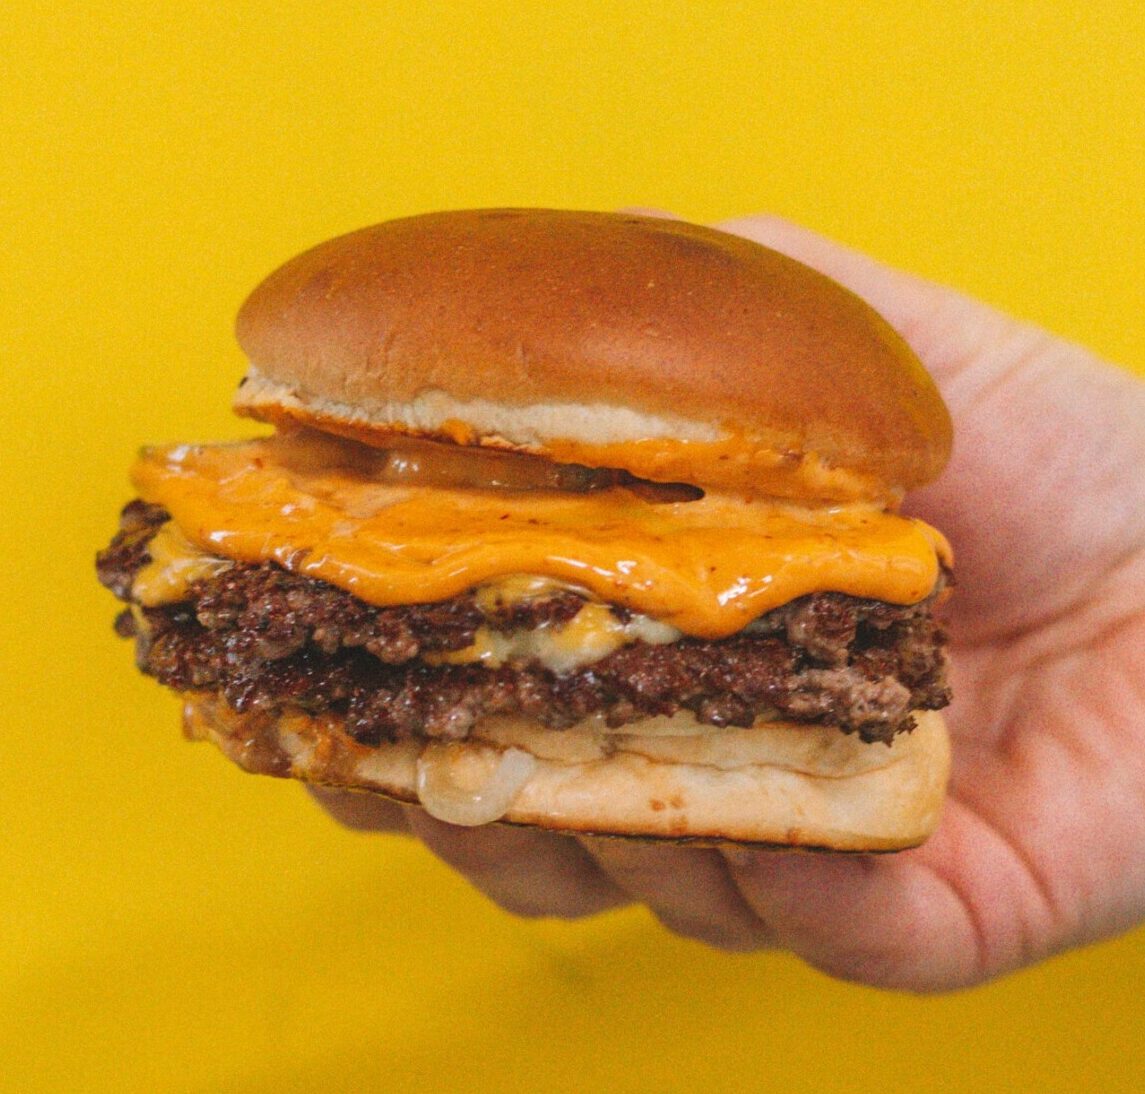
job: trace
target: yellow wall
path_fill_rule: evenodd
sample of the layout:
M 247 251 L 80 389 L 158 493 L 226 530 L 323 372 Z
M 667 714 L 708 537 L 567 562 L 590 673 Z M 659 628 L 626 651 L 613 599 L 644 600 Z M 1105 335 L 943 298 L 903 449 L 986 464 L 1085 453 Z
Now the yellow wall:
M 579 925 L 519 923 L 490 908 L 415 846 L 339 832 L 291 785 L 241 776 L 209 749 L 179 740 L 174 702 L 131 670 L 129 649 L 111 636 L 112 600 L 94 584 L 90 557 L 112 530 L 132 449 L 143 441 L 240 435 L 226 407 L 242 363 L 229 328 L 243 293 L 271 267 L 305 245 L 364 223 L 430 208 L 496 204 L 666 207 L 698 220 L 769 209 L 981 296 L 1143 370 L 1145 7 L 1132 3 L 650 3 L 120 3 L 19 5 L 0 28 L 0 416 L 4 572 L 0 640 L 0 1088 L 22 1091 L 233 1091 L 1142 1090 L 1145 936 L 1140 932 L 964 995 L 920 1001 L 832 983 L 782 955 L 728 958 L 666 936 L 642 914 L 628 911 Z

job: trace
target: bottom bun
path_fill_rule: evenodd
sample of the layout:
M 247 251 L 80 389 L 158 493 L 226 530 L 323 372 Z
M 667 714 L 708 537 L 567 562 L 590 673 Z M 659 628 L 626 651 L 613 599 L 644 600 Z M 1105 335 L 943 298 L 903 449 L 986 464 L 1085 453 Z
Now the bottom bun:
M 431 814 L 450 823 L 468 825 L 502 822 L 574 833 L 846 851 L 890 851 L 920 845 L 937 825 L 945 793 L 951 755 L 944 720 L 935 712 L 918 712 L 915 731 L 897 736 L 891 745 L 866 743 L 835 728 L 769 721 L 747 729 L 718 729 L 697 723 L 690 714 L 648 719 L 613 731 L 596 718 L 559 731 L 522 718 L 496 717 L 479 722 L 464 741 L 401 741 L 366 747 L 345 733 L 337 716 L 238 714 L 219 697 L 187 695 L 183 722 L 189 738 L 211 740 L 236 763 L 250 772 L 297 778 L 325 786 L 380 793 L 403 802 L 420 803 Z

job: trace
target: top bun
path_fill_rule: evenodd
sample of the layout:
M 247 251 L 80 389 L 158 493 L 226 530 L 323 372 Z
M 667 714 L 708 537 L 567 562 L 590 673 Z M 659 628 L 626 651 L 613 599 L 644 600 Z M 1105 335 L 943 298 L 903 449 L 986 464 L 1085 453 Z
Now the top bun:
M 238 412 L 277 423 L 296 421 L 383 445 L 400 433 L 530 451 L 568 462 L 623 468 L 643 477 L 718 488 L 838 497 L 887 494 L 932 480 L 949 458 L 950 417 L 929 375 L 903 340 L 862 300 L 825 276 L 752 241 L 685 222 L 636 215 L 520 209 L 433 213 L 384 223 L 325 242 L 286 263 L 257 287 L 239 311 L 236 334 L 252 365 L 235 401 Z

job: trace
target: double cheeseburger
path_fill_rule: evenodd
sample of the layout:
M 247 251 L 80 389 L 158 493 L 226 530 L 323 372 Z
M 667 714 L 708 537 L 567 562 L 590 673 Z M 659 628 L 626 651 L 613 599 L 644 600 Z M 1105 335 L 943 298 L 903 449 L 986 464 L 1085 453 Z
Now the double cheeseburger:
M 561 831 L 851 850 L 892 850 L 921 843 L 936 824 L 948 772 L 944 638 L 933 614 L 949 583 L 950 549 L 937 531 L 897 512 L 904 490 L 935 478 L 949 456 L 951 420 L 930 378 L 902 340 L 861 300 L 829 279 L 763 246 L 704 227 L 642 216 L 513 209 L 439 213 L 383 223 L 322 244 L 280 267 L 250 295 L 238 314 L 237 336 L 251 363 L 234 406 L 275 431 L 244 443 L 155 447 L 142 451 L 119 533 L 97 561 L 101 581 L 126 603 L 116 629 L 135 641 L 139 668 L 183 696 L 187 735 L 213 741 L 244 769 L 418 802 L 433 815 L 462 826 L 505 821 Z

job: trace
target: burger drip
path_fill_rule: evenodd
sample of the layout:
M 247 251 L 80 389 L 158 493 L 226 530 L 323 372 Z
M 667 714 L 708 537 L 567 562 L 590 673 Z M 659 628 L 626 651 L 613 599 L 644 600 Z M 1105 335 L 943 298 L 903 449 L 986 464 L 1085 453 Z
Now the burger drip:
M 866 504 L 810 506 L 709 495 L 696 500 L 651 502 L 623 486 L 581 491 L 397 486 L 374 479 L 377 461 L 391 467 L 390 456 L 351 442 L 323 436 L 311 444 L 293 436 L 221 446 L 184 446 L 146 451 L 134 469 L 134 479 L 145 501 L 165 508 L 183 536 L 204 554 L 248 563 L 269 562 L 345 589 L 367 603 L 382 606 L 442 601 L 494 581 L 526 573 L 586 589 L 598 601 L 621 606 L 698 638 L 717 639 L 737 633 L 765 613 L 806 594 L 827 590 L 904 605 L 921 602 L 933 589 L 950 552 L 942 537 L 927 525 Z
M 941 632 L 931 615 L 939 590 L 917 605 L 899 606 L 832 593 L 811 594 L 764 615 L 735 637 L 702 641 L 544 578 L 517 576 L 441 602 L 380 608 L 363 602 L 344 590 L 268 563 L 234 563 L 212 574 L 188 563 L 177 572 L 202 573 L 173 604 L 149 604 L 144 595 L 154 586 L 171 589 L 171 581 L 155 581 L 149 547 L 170 527 L 164 510 L 135 503 L 125 511 L 123 532 L 100 559 L 100 578 L 133 605 L 119 625 L 124 633 L 137 635 L 141 666 L 177 691 L 216 690 L 237 710 L 336 711 L 352 735 L 365 744 L 401 739 L 461 739 L 484 717 L 522 712 L 557 730 L 596 714 L 615 729 L 646 718 L 689 710 L 700 726 L 745 726 L 776 719 L 832 724 L 869 740 L 889 740 L 912 725 L 912 710 L 938 708 L 947 702 Z
M 871 851 L 916 846 L 935 828 L 949 771 L 945 638 L 934 614 L 945 594 L 953 558 L 941 533 L 898 512 L 905 491 L 934 480 L 951 454 L 952 420 L 934 383 L 907 343 L 859 297 L 785 255 L 724 232 L 656 217 L 504 208 L 428 214 L 369 227 L 309 249 L 264 279 L 239 310 L 235 333 L 250 362 L 233 407 L 279 431 L 253 441 L 145 448 L 131 472 L 138 499 L 124 510 L 119 534 L 96 562 L 101 581 L 125 603 L 115 630 L 134 641 L 139 667 L 184 697 L 186 734 L 211 740 L 245 769 L 385 792 L 455 824 L 518 823 L 559 830 Z

